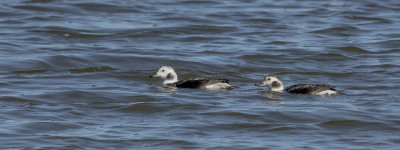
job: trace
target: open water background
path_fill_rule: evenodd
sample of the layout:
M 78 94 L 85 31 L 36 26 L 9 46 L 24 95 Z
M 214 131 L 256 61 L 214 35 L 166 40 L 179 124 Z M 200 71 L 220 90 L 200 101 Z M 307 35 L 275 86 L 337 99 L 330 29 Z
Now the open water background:
M 78 1 L 62 0 L 1 0 L 0 5 L 0 149 L 363 149 L 399 149 L 400 142 L 400 0 L 343 0 L 331 1 L 309 0 L 234 0 L 230 1 L 192 0 L 82 0 Z M 239 88 L 229 91 L 211 91 L 187 89 L 168 91 L 159 88 L 161 80 L 147 78 L 162 65 L 173 66 L 181 79 L 199 77 L 226 78 Z M 266 88 L 255 87 L 254 83 L 261 81 L 266 74 L 280 74 L 286 85 L 305 83 L 320 83 L 332 85 L 346 94 L 330 97 L 285 94 L 280 97 L 271 98 Z

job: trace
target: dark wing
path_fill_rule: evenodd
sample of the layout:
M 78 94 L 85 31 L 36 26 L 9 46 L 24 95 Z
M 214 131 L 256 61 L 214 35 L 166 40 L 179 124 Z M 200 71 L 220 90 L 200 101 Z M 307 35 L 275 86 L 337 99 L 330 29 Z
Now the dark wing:
M 194 78 L 196 79 L 184 80 L 178 81 L 175 85 L 176 87 L 185 88 L 202 88 L 208 85 L 218 83 L 227 83 L 230 81 L 226 79 L 212 79 L 198 78 Z
M 203 81 L 201 80 L 183 80 L 179 81 L 176 83 L 175 84 L 176 87 L 183 88 L 199 88 L 201 85 Z
M 305 94 L 311 94 L 326 90 L 335 90 L 335 89 L 331 87 L 326 85 L 314 84 L 299 84 L 297 85 L 293 85 L 289 87 L 288 87 L 284 90 L 290 93 Z

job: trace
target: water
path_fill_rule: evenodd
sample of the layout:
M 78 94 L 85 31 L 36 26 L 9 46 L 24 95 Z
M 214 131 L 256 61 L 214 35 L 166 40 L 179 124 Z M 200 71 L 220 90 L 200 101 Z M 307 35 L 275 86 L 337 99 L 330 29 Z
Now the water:
M 370 0 L 356 1 L 324 1 L 278 0 L 272 1 L 250 0 L 220 1 L 131 0 L 127 1 L 110 0 L 94 1 L 39 0 L 2 0 L 0 7 L 0 149 L 364 149 L 397 149 L 400 143 L 400 102 L 399 88 L 400 84 L 400 2 L 395 0 L 374 1 Z M 226 78 L 239 88 L 229 91 L 210 91 L 187 89 L 179 89 L 175 91 L 165 91 L 159 88 L 161 80 L 147 78 L 161 65 L 172 65 L 181 79 L 200 77 Z M 257 87 L 253 85 L 267 74 L 280 74 L 286 86 L 302 83 L 322 83 L 334 86 L 346 94 L 330 97 L 322 97 L 303 95 L 286 95 L 271 98 L 266 88 Z

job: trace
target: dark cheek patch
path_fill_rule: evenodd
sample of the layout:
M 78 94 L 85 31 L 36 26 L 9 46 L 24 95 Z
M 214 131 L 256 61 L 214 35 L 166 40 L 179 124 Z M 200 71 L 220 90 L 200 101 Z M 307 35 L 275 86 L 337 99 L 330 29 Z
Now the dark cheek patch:
M 279 87 L 281 84 L 279 82 L 275 81 L 272 83 L 272 87 Z
M 174 79 L 174 74 L 173 76 L 171 73 L 167 74 L 166 80 L 167 79 Z

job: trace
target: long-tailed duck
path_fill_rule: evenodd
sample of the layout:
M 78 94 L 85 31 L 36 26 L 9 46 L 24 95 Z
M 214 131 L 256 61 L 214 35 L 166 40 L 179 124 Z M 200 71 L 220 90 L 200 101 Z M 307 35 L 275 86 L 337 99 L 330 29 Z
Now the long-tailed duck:
M 157 73 L 149 77 L 160 77 L 165 79 L 163 83 L 164 86 L 169 86 L 183 88 L 192 88 L 210 90 L 230 90 L 236 87 L 229 85 L 229 80 L 225 79 L 215 79 L 197 78 L 186 80 L 179 80 L 175 71 L 172 67 L 168 66 L 162 66 L 158 69 Z
M 265 77 L 263 81 L 256 83 L 256 86 L 267 86 L 269 87 L 271 91 L 280 92 L 286 91 L 286 92 L 298 94 L 307 94 L 323 96 L 331 96 L 329 95 L 339 94 L 339 92 L 335 89 L 327 85 L 317 84 L 299 84 L 290 86 L 286 88 L 283 87 L 283 85 L 282 81 L 279 76 L 274 75 L 270 75 Z

